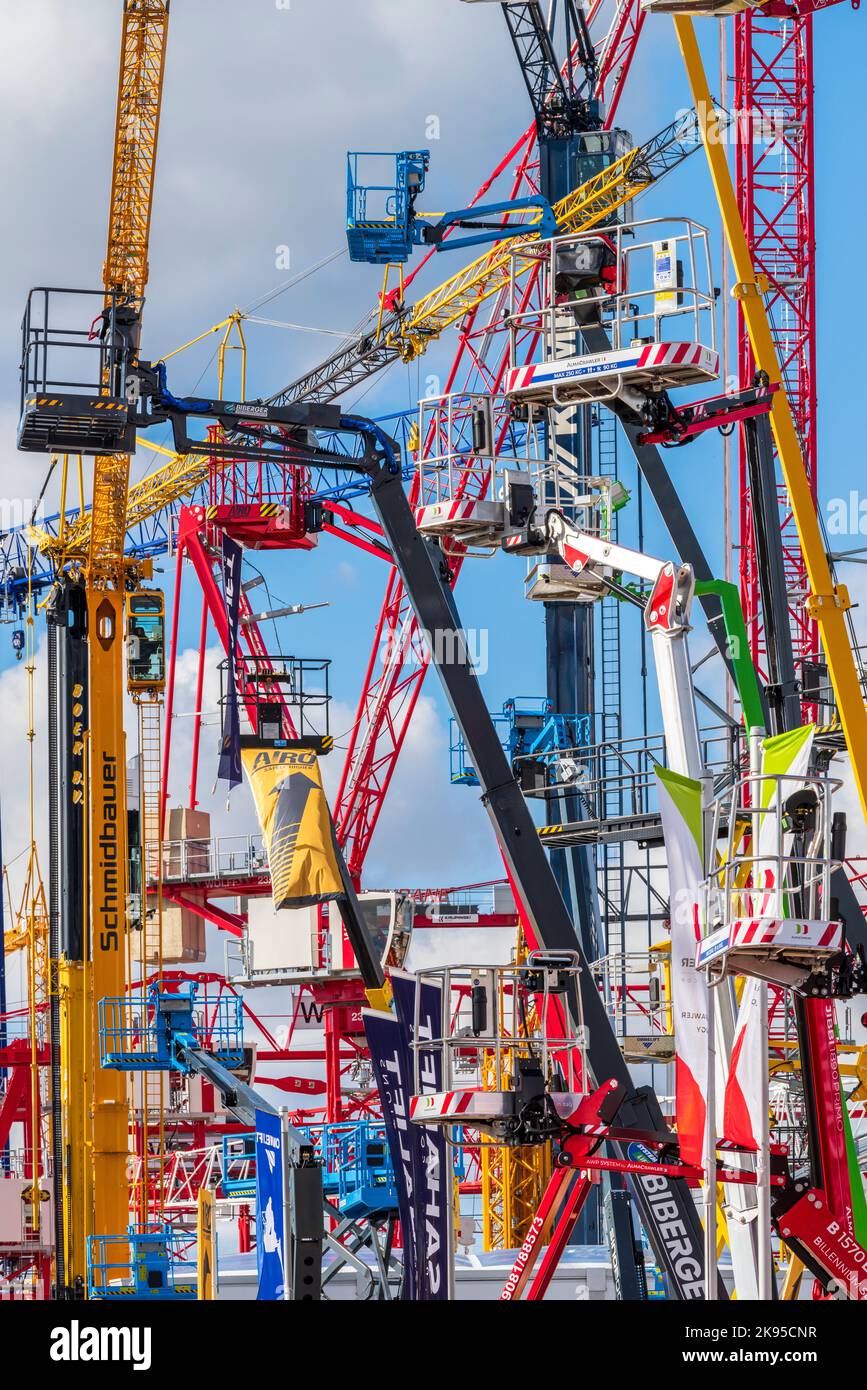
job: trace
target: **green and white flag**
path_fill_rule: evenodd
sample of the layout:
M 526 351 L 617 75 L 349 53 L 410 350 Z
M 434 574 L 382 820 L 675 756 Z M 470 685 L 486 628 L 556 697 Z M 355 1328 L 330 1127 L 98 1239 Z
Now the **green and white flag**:
M 681 1154 L 686 1162 L 701 1166 L 703 1159 L 708 1071 L 709 992 L 705 977 L 695 966 L 697 944 L 702 934 L 702 888 L 704 877 L 704 839 L 701 783 L 663 767 L 655 767 L 668 866 L 671 922 L 671 980 L 676 1060 L 676 1121 Z

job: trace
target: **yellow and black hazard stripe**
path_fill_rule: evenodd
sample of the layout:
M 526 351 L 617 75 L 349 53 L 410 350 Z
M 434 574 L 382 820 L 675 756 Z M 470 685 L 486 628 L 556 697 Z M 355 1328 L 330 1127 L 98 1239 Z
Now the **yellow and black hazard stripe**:
M 842 731 L 842 725 L 838 717 L 835 716 L 829 723 L 822 725 L 816 725 L 816 735 L 831 734 L 835 734 Z

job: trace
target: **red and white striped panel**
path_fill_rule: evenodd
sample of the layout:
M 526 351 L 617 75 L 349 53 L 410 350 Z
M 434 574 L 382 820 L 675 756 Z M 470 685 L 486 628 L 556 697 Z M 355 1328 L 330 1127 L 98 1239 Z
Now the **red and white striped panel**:
M 706 349 L 699 343 L 678 343 L 672 344 L 662 343 L 644 346 L 639 354 L 638 370 L 675 366 L 700 366 L 705 358 Z
M 479 1094 L 470 1090 L 456 1092 L 430 1093 L 410 1097 L 410 1119 L 421 1123 L 443 1118 L 457 1118 L 466 1115 L 472 1108 L 474 1096 Z
M 537 371 L 537 363 L 510 369 L 506 374 L 504 388 L 505 394 L 524 389 L 530 386 Z
M 511 1091 L 490 1091 L 478 1088 L 467 1088 L 462 1090 L 418 1095 L 410 1099 L 410 1118 L 417 1123 L 451 1122 L 457 1118 L 475 1126 L 495 1124 L 515 1114 L 515 1093 Z
M 832 951 L 842 948 L 843 927 L 839 922 L 756 917 L 734 921 L 730 927 L 729 942 L 732 947 L 767 946 L 778 948 L 786 947 Z
M 416 525 L 420 531 L 456 532 L 493 528 L 498 531 L 502 530 L 504 511 L 502 503 L 485 499 L 459 498 L 431 504 L 417 508 L 415 512 Z

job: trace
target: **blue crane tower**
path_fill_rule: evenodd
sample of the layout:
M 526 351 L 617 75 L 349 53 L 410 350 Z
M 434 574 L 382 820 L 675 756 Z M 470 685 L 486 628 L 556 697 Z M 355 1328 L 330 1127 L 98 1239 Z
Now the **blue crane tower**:
M 557 57 L 554 38 L 537 0 L 501 5 L 535 118 L 540 165 L 540 192 L 552 205 L 623 154 L 633 144 L 625 131 L 604 128 L 601 106 L 594 93 L 598 66 L 583 11 L 570 0 L 562 0 L 563 59 Z M 594 648 L 593 606 L 571 602 L 545 602 L 546 692 L 553 711 L 579 711 L 592 719 L 596 712 L 596 664 Z M 613 419 L 600 442 L 607 454 L 593 467 L 591 408 L 584 406 L 553 410 L 550 445 L 557 462 L 561 505 L 572 480 L 576 496 L 587 490 L 581 479 L 593 472 L 615 474 L 616 458 Z M 605 953 L 599 919 L 596 862 L 592 847 L 553 848 L 550 856 L 558 884 L 571 913 L 587 959 L 594 960 Z M 615 600 L 604 600 L 603 637 L 618 650 L 599 653 L 611 687 L 604 692 L 603 711 L 607 735 L 619 735 L 619 622 Z M 580 1243 L 596 1244 L 602 1241 L 600 1204 L 588 1203 L 575 1235 Z M 584 813 L 578 796 L 568 795 L 564 800 L 546 801 L 548 819 L 582 820 Z

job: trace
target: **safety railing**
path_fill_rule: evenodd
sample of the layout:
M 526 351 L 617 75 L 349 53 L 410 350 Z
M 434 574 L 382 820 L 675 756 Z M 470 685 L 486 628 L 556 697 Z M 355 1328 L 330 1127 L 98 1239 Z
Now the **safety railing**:
M 222 1137 L 222 1169 L 221 1188 L 226 1197 L 247 1198 L 256 1197 L 256 1144 L 255 1131 L 229 1135 Z
M 420 530 L 446 541 L 451 538 L 475 555 L 496 555 L 504 537 L 520 532 L 534 512 L 534 525 L 541 526 L 544 512 L 551 509 L 582 512 L 584 531 L 609 537 L 612 509 L 610 493 L 617 486 L 611 480 L 595 476 L 576 479 L 573 467 L 558 461 L 551 447 L 547 416 L 543 407 L 516 407 L 504 394 L 452 393 L 419 401 L 417 466 L 420 484 L 416 518 Z
M 604 819 L 606 807 L 616 803 L 624 817 L 654 814 L 658 809 L 656 767 L 668 763 L 664 734 L 653 734 L 645 738 L 606 739 L 591 743 L 559 748 L 547 757 L 549 776 L 545 785 L 535 786 L 527 777 L 526 795 L 549 798 L 567 793 L 576 794 L 588 819 Z M 701 730 L 703 760 L 717 787 L 729 787 L 743 769 L 747 755 L 745 739 L 741 727 L 722 725 Z M 514 761 L 519 775 L 522 763 L 533 760 L 518 755 Z
M 87 1266 L 87 1295 L 89 1300 L 134 1297 L 138 1299 L 192 1299 L 196 1297 L 195 1264 L 182 1258 L 182 1241 L 189 1245 L 189 1238 L 167 1224 L 135 1230 L 131 1228 L 124 1234 L 89 1236 L 88 1241 Z
M 824 777 L 784 774 L 741 776 L 733 786 L 716 798 L 711 807 L 712 843 L 725 838 L 720 862 L 705 881 L 705 919 L 709 926 L 750 918 L 777 918 L 794 917 L 817 920 L 831 915 L 831 876 L 839 864 L 832 852 L 832 796 L 842 785 L 841 780 Z
M 418 1013 L 425 986 L 437 989 L 444 1003 L 443 1019 L 447 1029 L 441 1035 L 413 1043 L 415 1094 L 424 1090 L 431 1059 L 439 1059 L 442 1092 L 477 1090 L 500 1092 L 513 1091 L 523 1060 L 538 1062 L 545 1080 L 567 1091 L 580 1091 L 587 1076 L 583 1020 L 570 1021 L 563 999 L 565 983 L 580 972 L 576 953 L 566 951 L 553 953 L 531 953 L 524 964 L 504 966 L 449 966 L 419 972 L 415 1006 Z M 415 1038 L 421 1039 L 420 1019 L 415 1018 Z
M 673 1022 L 670 968 L 670 949 L 666 946 L 646 951 L 612 951 L 592 962 L 591 971 L 603 997 L 608 1013 L 622 1046 L 636 1058 L 643 1057 L 649 1062 L 670 1060 L 673 1053 Z
M 601 323 L 609 336 L 611 353 L 663 344 L 697 344 L 716 354 L 716 301 L 707 228 L 687 217 L 646 219 L 538 243 L 518 243 L 512 252 L 509 317 L 511 368 L 526 368 L 529 382 L 532 363 L 553 362 L 582 354 L 580 326 Z M 588 398 L 605 399 L 616 394 L 622 383 L 601 384 L 594 379 L 587 389 Z M 537 297 L 533 305 L 525 306 L 527 269 L 536 267 L 540 270 Z M 581 390 L 581 375 L 569 383 L 571 391 Z M 647 358 L 651 368 L 661 364 L 652 354 Z M 558 387 L 553 383 L 553 400 L 558 401 Z M 684 365 L 681 358 L 673 357 L 674 366 Z
M 36 287 L 29 293 L 22 322 L 21 407 L 28 393 L 123 395 L 125 368 L 130 352 L 130 340 L 120 321 L 120 297 L 116 292 L 77 290 L 53 287 Z
M 268 862 L 263 837 L 258 833 L 254 834 L 201 838 L 188 838 L 164 841 L 162 845 L 162 878 L 164 883 L 235 878 L 267 874 Z
M 243 1019 L 242 1002 L 239 996 L 223 993 L 209 1000 L 205 992 L 199 998 L 197 985 L 189 984 L 187 993 L 165 994 L 152 987 L 145 1005 L 139 997 L 108 997 L 99 1001 L 98 1012 L 100 1057 L 103 1068 L 133 1071 L 172 1070 L 189 1071 L 189 1066 L 182 1054 L 191 1047 L 206 1051 L 227 1067 L 242 1067 L 244 1060 Z
M 401 263 L 409 259 L 414 241 L 411 225 L 415 199 L 423 189 L 429 162 L 429 151 L 422 150 L 391 153 L 363 151 L 348 152 L 347 159 L 346 231 L 351 260 L 378 264 Z

